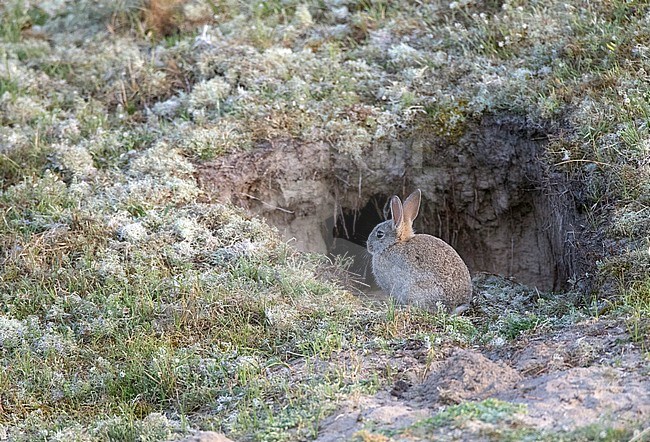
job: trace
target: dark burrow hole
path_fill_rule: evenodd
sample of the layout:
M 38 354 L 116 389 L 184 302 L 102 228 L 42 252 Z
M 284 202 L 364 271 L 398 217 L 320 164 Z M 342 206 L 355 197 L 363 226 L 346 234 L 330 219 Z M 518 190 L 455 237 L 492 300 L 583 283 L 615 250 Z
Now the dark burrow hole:
M 365 280 L 369 284 L 373 283 L 371 272 L 371 256 L 366 250 L 366 242 L 371 232 L 377 224 L 385 220 L 384 213 L 389 196 L 385 195 L 372 195 L 367 204 L 357 211 L 353 210 L 342 209 L 340 215 L 335 218 L 331 217 L 326 220 L 324 236 L 328 253 L 333 256 L 343 257 L 349 259 L 350 263 L 349 271 Z
M 499 221 L 490 226 L 476 225 L 476 219 L 470 215 L 457 212 L 450 208 L 438 208 L 424 197 L 420 214 L 414 224 L 417 233 L 427 233 L 441 238 L 454 247 L 466 263 L 472 273 L 485 272 L 513 278 L 518 281 L 545 291 L 561 291 L 567 289 L 573 272 L 570 263 L 576 232 L 554 224 L 552 209 L 547 196 L 540 190 L 530 189 L 521 201 L 501 215 Z M 373 283 L 371 272 L 371 257 L 366 250 L 366 241 L 373 228 L 384 219 L 384 210 L 390 195 L 373 195 L 367 204 L 357 211 L 342 209 L 338 218 L 331 217 L 326 220 L 324 237 L 329 255 L 347 258 L 351 264 L 349 270 L 363 279 L 369 284 Z
M 547 135 L 518 117 L 486 117 L 466 127 L 462 135 L 455 139 L 439 138 L 424 129 L 368 151 L 362 168 L 335 154 L 328 144 L 286 140 L 201 165 L 200 180 L 204 189 L 222 201 L 234 203 L 265 219 L 279 229 L 280 233 L 298 249 L 349 258 L 352 262 L 350 269 L 368 284 L 373 282 L 366 245 L 368 235 L 377 224 L 384 220 L 384 205 L 394 193 L 402 198 L 417 188 L 422 189 L 422 205 L 414 226 L 417 232 L 430 234 L 441 238 L 455 248 L 473 273 L 485 272 L 513 278 L 519 282 L 545 291 L 558 292 L 575 289 L 586 294 L 590 283 L 589 271 L 595 260 L 588 258 L 590 237 L 584 234 L 585 216 L 579 211 L 585 204 L 584 182 L 553 165 L 547 157 Z
M 407 151 L 409 155 L 406 175 L 394 180 L 386 180 L 383 189 L 394 189 L 402 199 L 418 187 L 423 193 L 420 213 L 414 224 L 416 232 L 437 236 L 455 248 L 473 274 L 484 272 L 513 278 L 519 282 L 549 292 L 565 291 L 576 287 L 576 282 L 588 278 L 580 243 L 583 220 L 577 200 L 580 193 L 566 175 L 553 169 L 543 158 L 546 136 L 506 125 L 481 126 L 463 136 L 456 145 L 443 149 L 427 140 L 411 140 Z M 353 256 L 351 270 L 371 282 L 370 257 L 365 248 L 367 238 L 375 225 L 384 220 L 383 209 L 391 195 L 383 192 L 372 194 L 358 210 L 341 208 L 338 216 L 327 220 L 325 237 L 329 254 Z

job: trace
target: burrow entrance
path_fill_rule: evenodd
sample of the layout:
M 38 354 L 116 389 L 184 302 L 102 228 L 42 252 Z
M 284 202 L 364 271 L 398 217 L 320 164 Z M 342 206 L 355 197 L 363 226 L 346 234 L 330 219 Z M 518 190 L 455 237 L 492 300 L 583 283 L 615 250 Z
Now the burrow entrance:
M 346 158 L 327 144 L 280 140 L 263 145 L 251 152 L 236 154 L 199 166 L 199 177 L 202 187 L 219 201 L 231 202 L 267 219 L 288 239 L 295 238 L 298 249 L 352 257 L 352 271 L 370 279 L 369 256 L 365 251 L 365 242 L 372 228 L 383 219 L 384 206 L 390 195 L 397 194 L 402 197 L 418 187 L 423 191 L 422 206 L 415 227 L 417 231 L 438 236 L 456 248 L 472 272 L 488 272 L 510 277 L 544 291 L 562 291 L 581 279 L 587 270 L 580 244 L 582 216 L 579 212 L 574 185 L 564 174 L 554 170 L 542 157 L 547 137 L 539 130 L 530 128 L 520 119 L 488 117 L 467 128 L 453 143 L 422 131 L 376 146 L 363 157 L 363 163 Z

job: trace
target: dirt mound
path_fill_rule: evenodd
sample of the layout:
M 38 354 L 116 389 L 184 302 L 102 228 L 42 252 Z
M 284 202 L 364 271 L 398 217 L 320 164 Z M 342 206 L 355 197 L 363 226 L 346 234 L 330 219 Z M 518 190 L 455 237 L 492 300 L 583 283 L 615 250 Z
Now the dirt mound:
M 595 426 L 628 433 L 650 420 L 650 363 L 618 322 L 602 319 L 587 321 L 557 330 L 544 332 L 496 349 L 489 346 L 472 349 L 455 349 L 430 367 L 428 376 L 419 384 L 415 379 L 412 386 L 399 379 L 393 386 L 374 395 L 358 397 L 343 404 L 339 410 L 323 422 L 317 441 L 351 440 L 356 434 L 364 440 L 394 440 L 407 441 L 424 440 L 499 440 L 508 436 L 530 434 L 530 440 L 543 439 L 592 440 L 587 436 L 570 436 Z M 421 372 L 425 361 L 410 359 L 415 366 L 402 368 L 412 372 Z
M 186 437 L 177 442 L 233 442 L 233 441 L 221 433 L 210 431 L 199 431 L 192 435 Z
M 527 404 L 527 414 L 522 418 L 524 422 L 537 428 L 544 428 L 569 430 L 603 420 L 610 421 L 623 428 L 626 423 L 648 421 L 650 417 L 650 381 L 645 377 L 616 368 L 592 366 L 593 367 L 579 367 L 527 379 L 517 388 L 499 396 L 500 399 Z
M 639 365 L 641 356 L 633 344 L 628 342 L 629 338 L 623 326 L 619 322 L 602 320 L 584 322 L 573 327 L 565 329 L 555 333 L 549 333 L 532 337 L 521 343 L 516 343 L 500 352 L 502 357 L 506 358 L 511 366 L 525 375 L 539 375 L 551 372 L 577 367 L 587 367 L 592 365 L 616 360 L 616 364 L 620 367 L 633 367 Z
M 433 405 L 437 403 L 448 404 L 455 404 L 470 400 L 481 400 L 495 395 L 503 391 L 512 389 L 522 378 L 517 371 L 502 362 L 493 362 L 480 353 L 470 350 L 457 349 L 450 357 L 440 363 L 438 368 L 420 385 L 413 389 L 408 396 L 413 400 L 422 401 L 424 405 Z
M 374 396 L 363 396 L 347 402 L 335 413 L 323 421 L 317 442 L 336 442 L 346 440 L 351 440 L 356 433 L 366 427 L 377 428 L 389 431 L 407 427 L 428 416 L 428 410 L 412 406 L 403 401 L 397 399 L 386 392 L 381 392 Z

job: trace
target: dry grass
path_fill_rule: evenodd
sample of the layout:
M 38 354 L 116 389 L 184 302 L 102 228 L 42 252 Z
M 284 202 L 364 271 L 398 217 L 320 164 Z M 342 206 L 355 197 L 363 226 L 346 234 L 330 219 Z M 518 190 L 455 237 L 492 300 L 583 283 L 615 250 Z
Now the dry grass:
M 177 33 L 180 31 L 180 23 L 182 19 L 181 10 L 184 0 L 147 0 L 143 6 L 141 14 L 145 29 L 154 33 L 157 38 L 161 38 L 168 37 Z

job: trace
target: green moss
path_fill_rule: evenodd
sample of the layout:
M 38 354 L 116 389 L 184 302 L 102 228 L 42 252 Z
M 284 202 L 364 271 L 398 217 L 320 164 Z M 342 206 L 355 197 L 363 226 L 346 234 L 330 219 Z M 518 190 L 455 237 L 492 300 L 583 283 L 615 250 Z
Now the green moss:
M 417 124 L 424 133 L 432 133 L 436 136 L 444 139 L 449 143 L 455 143 L 465 132 L 468 124 L 471 119 L 467 114 L 467 102 L 463 100 L 456 102 L 451 102 L 447 103 L 441 102 L 436 102 L 424 107 L 425 116 L 420 118 Z

